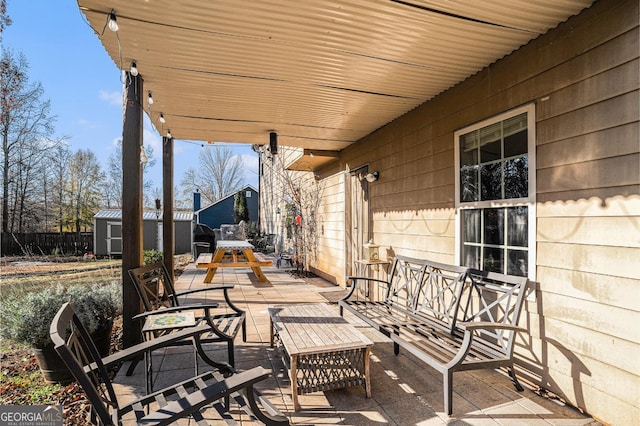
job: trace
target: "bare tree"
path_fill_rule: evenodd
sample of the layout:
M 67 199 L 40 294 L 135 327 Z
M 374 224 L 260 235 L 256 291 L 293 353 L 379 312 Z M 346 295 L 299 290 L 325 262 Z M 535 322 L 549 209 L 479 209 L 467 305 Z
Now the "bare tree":
M 2 140 L 2 232 L 14 231 L 14 227 L 22 228 L 25 219 L 22 215 L 27 204 L 27 195 L 37 175 L 34 171 L 48 148 L 47 138 L 53 131 L 53 118 L 50 114 L 50 102 L 42 99 L 44 91 L 40 82 L 29 84 L 27 75 L 28 65 L 24 55 L 20 54 L 16 57 L 11 51 L 3 49 L 0 65 L 0 133 Z
M 49 207 L 51 211 L 59 233 L 64 232 L 65 207 L 68 202 L 68 195 L 66 191 L 66 185 L 70 171 L 69 170 L 70 167 L 71 153 L 66 143 L 58 145 L 53 151 L 49 159 L 49 168 L 51 187 L 51 193 Z
M 205 202 L 212 203 L 240 189 L 244 180 L 243 162 L 240 156 L 234 154 L 230 148 L 225 146 L 214 146 L 210 148 L 201 149 L 199 156 L 199 168 L 197 172 L 194 168 L 189 168 L 185 173 L 181 183 L 183 190 L 182 194 L 185 196 L 198 188 Z
M 6 0 L 0 0 L 0 43 L 2 40 L 2 34 L 4 30 L 7 26 L 11 25 L 12 22 L 9 16 L 7 15 L 6 10 Z
M 70 167 L 70 179 L 68 183 L 68 192 L 72 195 L 70 208 L 76 233 L 80 233 L 83 226 L 91 225 L 95 211 L 99 205 L 102 174 L 95 154 L 89 150 L 78 150 L 71 160 Z
M 117 141 L 115 150 L 108 158 L 108 163 L 105 181 L 104 182 L 104 204 L 109 208 L 121 208 L 122 202 L 122 175 L 122 139 Z M 148 207 L 152 205 L 154 197 L 149 195 L 153 190 L 153 181 L 144 174 L 144 172 L 154 166 L 156 162 L 153 147 L 145 144 L 144 149 L 147 160 L 143 165 L 143 182 L 144 205 Z

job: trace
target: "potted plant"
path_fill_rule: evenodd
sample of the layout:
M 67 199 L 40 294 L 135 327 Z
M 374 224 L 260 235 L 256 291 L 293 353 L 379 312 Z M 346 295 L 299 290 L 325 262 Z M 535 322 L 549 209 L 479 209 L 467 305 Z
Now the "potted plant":
M 34 348 L 37 360 L 46 382 L 66 384 L 72 380 L 71 376 L 53 348 L 49 335 L 50 325 L 55 315 L 64 302 L 71 302 L 82 321 L 94 339 L 103 356 L 108 355 L 113 319 L 122 312 L 121 286 L 117 281 L 106 285 L 101 284 L 65 286 L 60 284 L 25 293 L 21 295 L 3 295 L 0 313 L 0 333 L 3 337 L 28 344 Z

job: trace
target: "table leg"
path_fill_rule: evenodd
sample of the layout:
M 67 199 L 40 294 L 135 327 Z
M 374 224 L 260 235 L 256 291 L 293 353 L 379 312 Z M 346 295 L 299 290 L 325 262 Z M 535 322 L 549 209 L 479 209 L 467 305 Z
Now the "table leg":
M 365 380 L 365 392 L 367 398 L 371 398 L 371 394 L 370 371 L 370 353 L 371 349 L 368 345 L 363 352 L 363 358 L 364 372 L 363 372 Z
M 212 259 L 211 263 L 220 263 L 225 253 L 225 250 L 216 249 L 216 250 Z M 215 268 L 208 268 L 207 273 L 204 279 L 204 283 L 211 283 L 212 280 L 216 272 L 217 268 L 213 267 Z
M 292 355 L 290 362 L 291 366 L 290 367 L 290 376 L 292 397 L 294 406 L 294 411 L 298 411 L 300 409 L 300 405 L 298 399 L 297 371 L 297 355 Z
M 262 271 L 260 266 L 254 266 L 256 267 L 251 267 L 252 270 L 255 275 L 258 279 L 258 280 L 262 282 L 266 281 L 266 277 Z M 249 249 L 244 249 L 246 250 L 243 250 L 244 255 L 249 262 L 257 262 L 257 260 L 254 255 L 253 250 Z

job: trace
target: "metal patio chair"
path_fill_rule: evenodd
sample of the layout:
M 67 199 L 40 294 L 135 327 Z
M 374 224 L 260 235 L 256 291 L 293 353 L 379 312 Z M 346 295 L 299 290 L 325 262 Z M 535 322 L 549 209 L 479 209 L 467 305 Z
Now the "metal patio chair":
M 226 422 L 234 422 L 229 412 L 231 399 L 238 404 L 250 417 L 269 425 L 289 425 L 288 419 L 254 390 L 254 385 L 268 377 L 271 373 L 260 366 L 225 378 L 219 371 L 211 371 L 153 393 L 124 405 L 118 402 L 108 369 L 111 365 L 146 354 L 150 351 L 170 345 L 178 340 L 192 338 L 206 331 L 206 326 L 192 327 L 136 345 L 105 358 L 101 358 L 89 334 L 69 303 L 65 303 L 56 314 L 50 328 L 50 336 L 57 352 L 85 392 L 91 404 L 90 421 L 98 425 L 119 425 L 135 419 L 122 419 L 129 413 L 135 413 L 136 424 L 153 425 L 163 425 L 172 424 L 179 419 L 190 416 L 200 425 L 208 424 L 202 414 L 205 409 L 207 418 L 215 416 Z
M 227 344 L 228 362 L 231 367 L 235 367 L 234 346 L 234 339 L 240 330 L 242 330 L 242 340 L 246 341 L 246 313 L 234 305 L 229 296 L 228 290 L 233 288 L 233 285 L 214 286 L 181 292 L 176 292 L 172 281 L 163 263 L 159 262 L 153 264 L 133 269 L 128 271 L 143 305 L 145 312 L 134 317 L 134 319 L 143 319 L 159 313 L 163 313 L 187 311 L 204 311 L 204 315 L 196 316 L 196 325 L 208 325 L 209 331 L 196 340 L 198 352 L 202 359 L 210 365 L 216 368 L 224 368 L 223 364 L 208 357 L 201 346 L 203 344 L 217 342 L 223 342 Z M 191 295 L 202 291 L 222 291 L 226 305 L 226 309 L 215 303 L 204 302 L 185 305 L 181 305 L 180 299 L 187 295 Z M 157 338 L 168 331 L 156 333 Z M 179 342 L 176 344 L 190 344 L 190 342 Z

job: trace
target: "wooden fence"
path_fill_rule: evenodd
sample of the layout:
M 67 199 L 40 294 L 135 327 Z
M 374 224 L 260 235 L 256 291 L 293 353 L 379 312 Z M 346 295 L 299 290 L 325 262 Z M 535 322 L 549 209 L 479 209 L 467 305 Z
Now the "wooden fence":
M 52 254 L 67 255 L 81 255 L 87 252 L 93 252 L 93 232 L 83 232 L 79 234 L 74 233 L 6 233 L 1 233 L 1 256 L 24 255 L 48 255 Z

